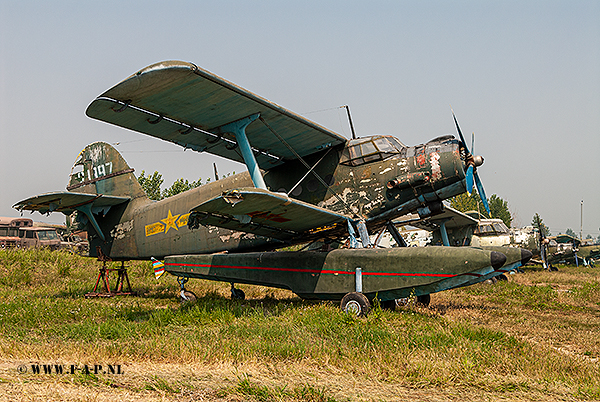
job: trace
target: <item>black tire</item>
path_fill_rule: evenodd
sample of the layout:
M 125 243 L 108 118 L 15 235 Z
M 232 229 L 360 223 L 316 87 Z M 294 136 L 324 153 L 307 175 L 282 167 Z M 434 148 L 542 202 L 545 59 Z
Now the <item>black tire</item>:
M 357 292 L 352 292 L 345 295 L 342 299 L 340 306 L 341 310 L 346 313 L 354 315 L 358 317 L 362 317 L 366 316 L 369 312 L 371 308 L 370 303 L 368 299 L 364 294 Z
M 426 294 L 426 295 L 417 296 L 416 300 L 416 304 L 424 307 L 428 307 L 430 303 L 431 298 L 430 294 Z
M 505 274 L 501 274 L 496 277 L 497 279 L 497 281 L 508 281 L 508 279 L 506 275 Z
M 231 296 L 233 300 L 245 300 L 245 294 L 243 290 L 235 288 L 234 287 L 231 291 Z
M 181 302 L 184 303 L 192 303 L 197 301 L 197 297 L 194 292 L 188 291 L 184 291 L 182 295 L 181 296 Z

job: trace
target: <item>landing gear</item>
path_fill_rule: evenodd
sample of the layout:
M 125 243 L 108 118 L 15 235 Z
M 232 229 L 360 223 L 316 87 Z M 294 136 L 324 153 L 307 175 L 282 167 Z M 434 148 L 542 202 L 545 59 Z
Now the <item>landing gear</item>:
M 192 292 L 185 289 L 185 285 L 189 279 L 190 278 L 184 277 L 178 277 L 177 280 L 180 285 L 181 290 L 180 293 L 180 298 L 182 303 L 192 303 L 196 301 L 197 300 L 197 296 Z
M 368 299 L 364 294 L 357 292 L 350 292 L 343 297 L 340 306 L 341 310 L 346 313 L 354 315 L 358 317 L 362 317 L 366 316 L 369 312 L 371 307 L 370 303 Z
M 234 283 L 231 283 L 231 298 L 234 300 L 244 300 L 245 298 L 245 293 L 240 289 L 235 288 Z

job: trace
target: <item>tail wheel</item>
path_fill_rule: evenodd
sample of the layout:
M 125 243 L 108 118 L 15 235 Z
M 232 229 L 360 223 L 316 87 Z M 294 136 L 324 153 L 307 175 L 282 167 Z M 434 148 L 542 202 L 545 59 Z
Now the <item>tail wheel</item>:
M 346 313 L 354 315 L 358 317 L 362 317 L 366 316 L 369 312 L 371 308 L 370 303 L 368 299 L 364 294 L 357 292 L 352 292 L 345 295 L 342 299 L 340 306 L 341 310 Z

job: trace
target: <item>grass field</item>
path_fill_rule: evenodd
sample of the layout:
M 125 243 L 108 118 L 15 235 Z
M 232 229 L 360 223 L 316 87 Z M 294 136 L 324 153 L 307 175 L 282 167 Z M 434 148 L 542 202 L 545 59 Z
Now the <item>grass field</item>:
M 342 314 L 335 303 L 304 302 L 290 292 L 259 287 L 239 285 L 246 293 L 246 301 L 230 301 L 229 284 L 192 280 L 186 286 L 200 297 L 195 304 L 180 305 L 176 280 L 168 274 L 156 281 L 149 262 L 129 263 L 129 277 L 139 296 L 89 299 L 83 297 L 93 286 L 100 265 L 97 261 L 60 252 L 0 250 L 0 400 L 133 401 L 389 401 L 396 400 L 447 401 L 513 400 L 524 401 L 575 401 L 600 400 L 600 272 L 591 268 L 559 267 L 558 273 L 533 270 L 510 276 L 508 282 L 485 284 L 434 294 L 429 309 L 412 305 L 392 312 L 376 308 L 367 318 L 359 319 Z

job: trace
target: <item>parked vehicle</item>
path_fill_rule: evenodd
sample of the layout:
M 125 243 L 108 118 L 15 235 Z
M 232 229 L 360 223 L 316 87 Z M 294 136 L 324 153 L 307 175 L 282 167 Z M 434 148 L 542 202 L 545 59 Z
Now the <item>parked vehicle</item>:
M 48 247 L 53 250 L 58 250 L 61 246 L 61 240 L 55 228 L 43 227 L 35 227 L 32 219 L 28 218 L 12 218 L 0 217 L 0 247 L 4 248 L 11 247 L 20 247 L 24 248 L 35 247 Z

